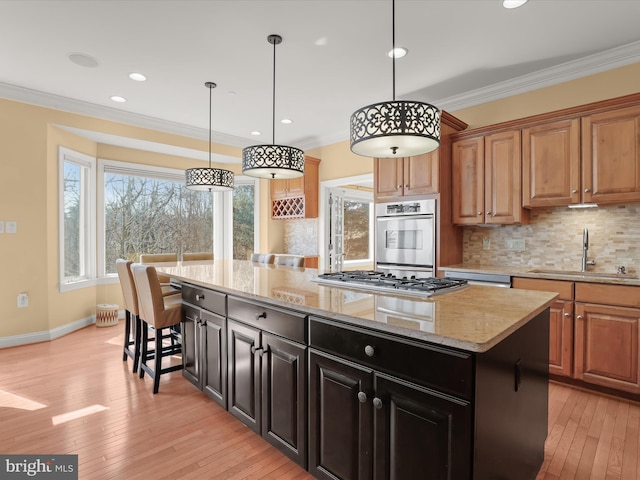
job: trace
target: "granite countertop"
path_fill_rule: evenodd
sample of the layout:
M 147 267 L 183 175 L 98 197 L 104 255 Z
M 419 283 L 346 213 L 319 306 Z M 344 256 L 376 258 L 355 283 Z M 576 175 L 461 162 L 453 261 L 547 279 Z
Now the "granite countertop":
M 560 270 L 554 271 L 553 267 L 537 267 L 523 266 L 515 267 L 509 266 L 487 265 L 472 264 L 462 263 L 439 268 L 444 271 L 495 274 L 520 277 L 559 280 L 580 282 L 640 286 L 640 280 L 637 276 L 628 274 L 603 273 L 590 271 L 586 272 L 564 272 Z
M 549 306 L 558 297 L 556 293 L 497 288 L 485 286 L 468 285 L 458 290 L 423 298 L 384 294 L 355 289 L 326 286 L 313 282 L 320 270 L 260 264 L 247 261 L 221 259 L 213 261 L 155 264 L 158 270 L 178 280 L 249 299 L 289 308 L 353 325 L 361 326 L 418 340 L 452 347 L 471 352 L 485 352 L 515 331 Z

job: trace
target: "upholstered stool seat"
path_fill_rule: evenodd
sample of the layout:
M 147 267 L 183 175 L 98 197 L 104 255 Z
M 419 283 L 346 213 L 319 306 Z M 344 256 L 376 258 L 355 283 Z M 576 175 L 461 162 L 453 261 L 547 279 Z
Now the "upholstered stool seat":
M 138 295 L 138 300 L 140 312 L 141 332 L 140 379 L 147 373 L 153 378 L 153 394 L 157 393 L 159 389 L 160 375 L 182 369 L 182 363 L 162 367 L 162 358 L 181 353 L 181 339 L 176 328 L 181 320 L 182 303 L 180 295 L 163 296 L 161 287 L 155 267 L 141 264 L 132 264 L 132 271 Z M 155 348 L 149 350 L 149 326 L 155 330 L 155 336 L 154 340 Z M 165 339 L 171 339 L 171 343 L 167 345 L 163 344 Z M 153 364 L 149 364 L 149 360 L 153 360 Z
M 140 337 L 139 318 L 138 298 L 131 270 L 131 266 L 132 262 L 122 259 L 116 259 L 116 267 L 122 291 L 125 311 L 125 327 L 123 351 L 123 361 L 126 361 L 129 356 L 133 361 L 133 370 L 134 374 L 138 370 Z
M 281 265 L 293 267 L 304 267 L 304 256 L 292 255 L 276 255 L 275 260 L 275 264 L 279 266 Z

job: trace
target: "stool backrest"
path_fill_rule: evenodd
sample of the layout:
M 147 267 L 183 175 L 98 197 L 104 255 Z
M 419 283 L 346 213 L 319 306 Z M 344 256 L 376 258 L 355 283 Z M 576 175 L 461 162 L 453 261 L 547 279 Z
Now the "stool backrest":
M 282 265 L 294 267 L 304 267 L 304 256 L 282 255 L 277 255 L 275 259 L 275 265 Z
M 161 328 L 175 324 L 175 321 L 168 322 L 169 318 L 164 315 L 165 311 L 165 305 L 161 287 L 155 267 L 147 265 L 137 264 L 133 264 L 131 267 L 138 295 L 139 307 L 140 307 L 142 319 L 155 328 Z
M 133 315 L 139 315 L 138 297 L 131 269 L 131 266 L 133 262 L 122 259 L 116 259 L 116 266 L 119 279 L 123 295 L 125 309 Z
M 186 261 L 207 260 L 213 260 L 213 253 L 209 252 L 196 252 L 192 253 L 190 252 L 186 252 L 182 254 L 182 261 Z
M 171 262 L 177 262 L 178 258 L 177 253 L 165 253 L 161 254 L 140 254 L 140 263 L 144 264 L 148 263 Z
M 254 262 L 270 264 L 274 263 L 275 254 L 265 253 L 253 253 L 251 256 L 251 261 Z

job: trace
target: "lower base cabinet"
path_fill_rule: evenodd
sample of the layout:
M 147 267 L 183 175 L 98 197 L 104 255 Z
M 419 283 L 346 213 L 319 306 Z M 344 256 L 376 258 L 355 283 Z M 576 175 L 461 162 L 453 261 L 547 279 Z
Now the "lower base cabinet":
M 330 480 L 397 479 L 407 480 L 470 479 L 471 437 L 471 403 L 360 366 L 310 349 L 310 422 L 309 471 L 318 478 Z
M 229 412 L 301 466 L 306 467 L 306 440 L 307 436 L 306 419 L 306 346 L 271 334 L 233 320 L 228 320 L 228 408 Z

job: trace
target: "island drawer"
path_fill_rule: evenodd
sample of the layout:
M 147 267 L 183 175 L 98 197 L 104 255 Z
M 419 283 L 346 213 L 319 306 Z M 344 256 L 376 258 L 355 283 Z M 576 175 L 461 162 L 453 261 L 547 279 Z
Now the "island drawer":
M 306 316 L 303 312 L 298 312 L 265 305 L 260 303 L 256 303 L 235 297 L 229 295 L 228 300 L 228 317 L 235 320 L 251 325 L 259 329 L 270 332 L 283 337 L 297 342 L 306 344 Z
M 211 312 L 224 316 L 226 316 L 226 295 L 222 293 L 184 283 L 182 286 L 182 297 L 183 301 L 200 307 Z
M 472 399 L 473 389 L 473 358 L 471 354 L 417 342 L 342 324 L 311 316 L 309 324 L 309 346 L 394 375 L 448 393 L 468 399 Z

